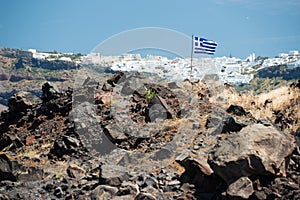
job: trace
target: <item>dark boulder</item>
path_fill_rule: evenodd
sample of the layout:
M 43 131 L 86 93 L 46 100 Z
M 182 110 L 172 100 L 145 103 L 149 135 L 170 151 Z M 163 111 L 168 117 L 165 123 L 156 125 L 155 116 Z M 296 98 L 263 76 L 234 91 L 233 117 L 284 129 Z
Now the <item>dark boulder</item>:
M 114 165 L 102 165 L 101 168 L 99 176 L 99 183 L 105 185 L 116 186 L 120 186 L 123 181 L 128 181 L 130 177 L 129 174 L 126 169 L 120 166 Z
M 18 169 L 18 173 L 17 180 L 20 182 L 37 181 L 39 181 L 43 179 L 44 171 L 41 169 L 33 167 L 29 167 L 21 166 L 19 170 Z
M 229 113 L 239 116 L 246 116 L 251 113 L 245 111 L 243 107 L 236 105 L 230 105 L 230 106 L 226 111 Z
M 42 89 L 42 97 L 41 97 L 44 101 L 48 101 L 50 100 L 58 97 L 60 93 L 56 85 L 52 83 L 48 82 L 47 82 L 43 84 Z
M 81 143 L 77 138 L 69 136 L 65 136 L 65 135 L 56 140 L 53 146 L 50 150 L 49 156 L 52 157 L 54 156 L 58 158 L 62 158 L 65 154 L 69 155 L 76 152 L 77 154 L 80 149 L 81 145 Z
M 211 129 L 211 131 L 210 131 L 213 135 L 221 133 L 237 132 L 239 131 L 244 127 L 247 125 L 243 123 L 236 121 L 236 119 L 230 115 L 224 113 L 222 116 L 222 113 L 215 113 L 215 114 L 207 118 L 206 124 L 205 127 L 209 129 Z
M 86 172 L 84 169 L 79 166 L 75 164 L 70 164 L 67 169 L 68 170 L 66 170 L 69 177 L 79 179 L 83 177 L 84 177 L 84 176 Z
M 177 84 L 176 82 L 169 82 L 168 85 L 169 88 L 172 89 L 176 89 L 180 88 Z
M 41 99 L 32 94 L 33 93 L 21 91 L 13 95 L 8 101 L 8 106 L 10 111 L 13 112 L 21 112 L 31 108 L 35 105 L 41 103 Z
M 6 180 L 13 181 L 17 181 L 17 178 L 14 172 L 15 163 L 10 160 L 5 154 L 0 154 L 0 181 Z
M 90 195 L 90 199 L 110 199 L 117 194 L 118 190 L 118 188 L 106 185 L 100 185 L 98 186 L 92 191 Z
M 9 146 L 10 146 L 10 150 L 13 149 L 19 148 L 19 147 L 23 146 L 22 142 L 18 136 L 13 134 L 8 133 L 4 133 L 4 134 L 0 136 L 0 151 L 1 151 L 5 148 Z
M 122 78 L 122 80 L 126 78 L 125 77 L 123 72 L 117 72 L 113 77 L 107 80 L 107 83 L 111 85 L 111 86 L 115 86 L 119 81 L 120 83 Z
M 229 182 L 238 179 L 243 176 L 248 177 L 252 175 L 285 175 L 289 162 L 289 158 L 293 151 L 295 146 L 295 141 L 293 137 L 279 131 L 275 127 L 269 126 L 265 126 L 261 124 L 253 124 L 255 125 L 250 125 L 244 128 L 238 133 L 229 135 L 227 139 L 219 144 L 209 155 L 208 161 L 214 172 L 227 182 Z
M 168 110 L 167 106 L 163 99 L 158 96 L 155 96 L 149 103 L 147 108 L 146 111 L 146 122 L 154 122 L 158 120 L 160 120 L 171 119 L 172 117 L 171 110 Z
M 233 132 L 237 132 L 239 131 L 244 127 L 247 125 L 238 122 L 232 117 L 230 116 L 226 116 L 226 117 L 223 121 L 223 126 L 222 133 Z
M 176 160 L 179 164 L 185 168 L 185 172 L 180 176 L 180 181 L 183 183 L 189 183 L 194 184 L 194 185 L 199 187 L 199 192 L 204 193 L 208 193 L 212 194 L 216 191 L 219 184 L 225 184 L 220 178 L 216 176 L 211 168 L 207 162 L 206 158 L 197 154 L 194 154 L 190 152 L 186 151 L 177 157 Z

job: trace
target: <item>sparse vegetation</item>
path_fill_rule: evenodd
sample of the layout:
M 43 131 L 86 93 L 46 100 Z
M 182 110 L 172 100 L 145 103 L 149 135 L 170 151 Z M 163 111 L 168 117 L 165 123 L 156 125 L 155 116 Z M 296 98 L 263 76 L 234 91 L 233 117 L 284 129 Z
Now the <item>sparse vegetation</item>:
M 63 175 L 61 173 L 57 173 L 55 177 L 57 179 L 61 179 Z
M 252 91 L 256 94 L 259 94 L 273 90 L 283 86 L 285 86 L 290 84 L 294 81 L 292 80 L 288 80 L 290 81 L 284 80 L 280 77 L 268 78 L 261 78 L 255 77 L 257 78 L 252 79 L 249 84 L 243 84 L 236 87 L 236 91 L 240 93 L 249 93 L 247 92 Z
M 300 76 L 300 67 L 292 68 L 288 68 L 287 65 L 277 65 L 279 66 L 275 66 L 269 67 L 259 70 L 256 77 L 265 78 L 277 78 L 275 77 L 281 78 L 284 80 L 294 80 L 299 78 Z
M 223 108 L 227 108 L 231 105 L 239 105 L 248 111 L 250 111 L 253 117 L 257 119 L 268 119 L 271 121 L 275 121 L 276 113 L 280 111 L 284 111 L 284 116 L 287 118 L 291 118 L 300 119 L 300 110 L 298 105 L 297 107 L 297 102 L 299 102 L 300 98 L 299 90 L 288 87 L 292 81 L 287 81 L 280 79 L 270 79 L 268 78 L 264 79 L 260 79 L 256 78 L 248 87 L 244 86 L 240 86 L 235 88 L 225 88 L 225 87 L 216 89 L 216 94 L 210 98 L 215 103 L 219 103 L 221 107 L 221 103 L 217 101 L 220 95 L 226 98 L 225 103 Z M 294 123 L 298 123 L 295 127 L 300 126 L 298 121 Z
M 154 90 L 150 89 L 148 90 L 146 90 L 145 97 L 147 103 L 149 103 L 157 94 Z

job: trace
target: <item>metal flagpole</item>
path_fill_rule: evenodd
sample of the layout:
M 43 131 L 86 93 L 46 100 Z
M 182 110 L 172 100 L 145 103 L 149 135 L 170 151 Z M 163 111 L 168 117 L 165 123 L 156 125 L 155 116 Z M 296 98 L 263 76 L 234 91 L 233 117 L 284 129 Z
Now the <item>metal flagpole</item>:
M 194 35 L 192 35 L 192 43 L 191 56 L 191 67 L 190 76 L 190 80 L 192 77 L 192 72 L 193 64 L 192 66 L 193 57 L 194 43 Z

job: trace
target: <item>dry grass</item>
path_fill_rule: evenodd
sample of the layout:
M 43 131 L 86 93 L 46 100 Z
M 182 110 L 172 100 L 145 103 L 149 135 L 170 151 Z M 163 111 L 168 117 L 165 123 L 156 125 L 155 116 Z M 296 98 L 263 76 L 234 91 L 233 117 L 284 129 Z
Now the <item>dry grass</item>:
M 255 95 L 253 91 L 250 91 L 247 93 L 240 94 L 235 91 L 234 87 L 223 86 L 219 85 L 210 86 L 213 90 L 213 94 L 210 99 L 211 103 L 216 104 L 226 109 L 231 105 L 238 105 L 243 107 L 246 111 L 250 111 L 254 118 L 258 119 L 265 118 L 271 119 L 271 121 L 274 121 L 274 111 L 282 111 L 283 113 L 287 113 L 287 115 L 293 115 L 296 122 L 298 121 L 297 125 L 299 126 L 300 114 L 300 106 L 296 103 L 300 101 L 300 92 L 298 89 L 292 88 L 285 86 L 272 90 L 266 93 Z M 273 102 L 265 104 L 266 100 L 270 100 Z

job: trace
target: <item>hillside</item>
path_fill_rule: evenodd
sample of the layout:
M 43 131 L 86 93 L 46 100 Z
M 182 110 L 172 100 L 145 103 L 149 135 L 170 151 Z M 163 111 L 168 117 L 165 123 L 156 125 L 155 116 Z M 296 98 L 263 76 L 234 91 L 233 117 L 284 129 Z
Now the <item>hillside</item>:
M 251 80 L 249 84 L 243 84 L 238 86 L 237 89 L 240 92 L 246 92 L 253 91 L 258 94 L 260 93 L 264 93 L 278 88 L 289 85 L 296 81 L 300 78 L 300 67 L 296 67 L 290 68 L 286 65 L 276 65 L 269 67 L 263 68 L 255 72 L 254 78 Z
M 140 74 L 131 74 L 117 73 L 113 76 L 99 80 L 99 76 L 94 72 L 81 69 L 73 87 L 61 92 L 51 82 L 40 85 L 42 93 L 40 98 L 26 92 L 20 92 L 13 95 L 8 102 L 9 109 L 1 114 L 0 121 L 0 199 L 42 199 L 46 196 L 52 199 L 219 199 L 299 199 L 300 182 L 299 175 L 300 158 L 299 143 L 300 107 L 300 81 L 259 95 L 252 93 L 240 94 L 230 85 L 223 85 L 209 79 L 204 82 L 187 80 L 182 82 L 172 82 L 160 81 L 154 77 L 145 77 Z
M 281 78 L 284 80 L 294 80 L 299 78 L 300 76 L 300 67 L 290 68 L 289 69 L 287 65 L 277 65 L 279 66 L 274 66 L 262 69 L 258 71 L 257 77 L 264 78 Z
M 151 74 L 114 72 L 104 73 L 104 69 L 96 66 L 82 67 L 76 63 L 57 59 L 47 60 L 33 58 L 31 52 L 14 49 L 0 49 L 1 82 L 1 104 L 5 105 L 0 117 L 0 199 L 45 199 L 45 195 L 52 199 L 182 199 L 299 199 L 300 149 L 300 81 L 297 68 L 290 69 L 286 66 L 277 66 L 260 69 L 250 84 L 237 86 L 219 83 L 216 75 L 207 76 L 201 81 L 196 79 L 171 82 L 164 78 Z
M 73 62 L 64 61 L 58 60 L 53 60 L 53 61 L 37 59 L 33 57 L 31 52 L 17 49 L 0 48 L 0 81 L 1 85 L 0 92 L 0 103 L 3 106 L 7 106 L 7 101 L 12 95 L 18 91 L 28 91 L 39 96 L 41 95 L 40 86 L 43 82 L 48 81 L 55 82 L 60 89 L 66 89 L 72 85 L 72 79 L 77 69 L 81 67 Z

